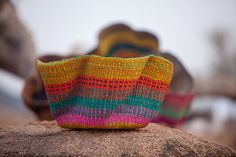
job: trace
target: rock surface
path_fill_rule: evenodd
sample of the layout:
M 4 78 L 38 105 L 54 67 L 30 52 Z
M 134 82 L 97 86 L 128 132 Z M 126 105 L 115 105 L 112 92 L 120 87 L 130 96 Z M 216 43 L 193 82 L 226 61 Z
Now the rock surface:
M 124 157 L 131 156 L 159 156 L 163 157 L 168 156 L 209 156 L 213 157 L 214 156 L 218 157 L 223 156 L 236 156 L 236 153 L 232 150 L 226 147 L 189 134 L 183 131 L 175 129 L 171 129 L 163 126 L 152 124 L 145 128 L 137 130 L 70 130 L 61 128 L 56 125 L 55 121 L 44 121 L 42 122 L 36 122 L 25 125 L 2 127 L 0 127 L 0 156 L 120 156 Z

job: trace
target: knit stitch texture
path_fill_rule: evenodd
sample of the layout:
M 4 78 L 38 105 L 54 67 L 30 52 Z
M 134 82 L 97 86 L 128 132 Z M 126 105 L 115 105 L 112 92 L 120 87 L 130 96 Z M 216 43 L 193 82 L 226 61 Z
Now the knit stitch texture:
M 150 122 L 158 116 L 159 107 L 163 100 L 173 75 L 173 64 L 169 61 L 161 57 L 155 56 L 150 56 L 134 58 L 101 57 L 93 55 L 87 56 L 78 56 L 73 58 L 60 61 L 45 63 L 38 61 L 37 66 L 43 80 L 49 104 L 50 104 L 51 111 L 60 126 L 70 128 L 89 128 L 112 129 L 119 129 L 138 128 L 145 127 Z

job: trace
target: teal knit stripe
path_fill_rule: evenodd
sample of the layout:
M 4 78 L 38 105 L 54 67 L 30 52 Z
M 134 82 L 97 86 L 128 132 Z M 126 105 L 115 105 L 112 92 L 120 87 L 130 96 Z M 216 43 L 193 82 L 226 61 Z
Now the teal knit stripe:
M 128 99 L 122 100 L 99 100 L 91 99 L 76 97 L 71 98 L 66 100 L 62 102 L 56 103 L 50 103 L 50 105 L 51 109 L 55 109 L 60 108 L 64 106 L 70 105 L 74 106 L 78 106 L 86 108 L 108 109 L 112 109 L 117 107 L 117 105 L 124 104 L 136 106 L 141 106 L 152 110 L 156 110 L 158 109 L 161 102 L 157 100 L 152 100 L 147 98 L 130 96 L 126 98 Z
M 136 53 L 141 55 L 143 55 L 141 54 L 146 55 L 150 53 L 151 55 L 150 51 L 153 51 L 149 48 L 147 48 L 138 46 L 131 44 L 124 43 L 121 43 L 117 44 L 110 48 L 109 52 L 108 52 L 107 56 L 111 56 L 117 52 L 115 51 L 124 50 L 131 50 L 136 51 Z

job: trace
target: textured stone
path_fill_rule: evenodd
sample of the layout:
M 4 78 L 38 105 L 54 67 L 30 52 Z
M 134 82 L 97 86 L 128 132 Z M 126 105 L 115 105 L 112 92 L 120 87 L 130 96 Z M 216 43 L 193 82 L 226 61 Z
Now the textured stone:
M 159 156 L 163 157 L 168 156 L 189 156 L 193 157 L 198 156 L 209 156 L 213 157 L 228 156 L 236 156 L 236 153 L 232 150 L 224 146 L 214 143 L 202 138 L 196 137 L 178 129 L 172 129 L 164 126 L 152 124 L 145 128 L 137 130 L 71 130 L 58 127 L 54 121 L 44 121 L 42 122 L 36 122 L 25 125 L 0 127 L 0 156 L 120 156 L 124 157 L 131 156 Z

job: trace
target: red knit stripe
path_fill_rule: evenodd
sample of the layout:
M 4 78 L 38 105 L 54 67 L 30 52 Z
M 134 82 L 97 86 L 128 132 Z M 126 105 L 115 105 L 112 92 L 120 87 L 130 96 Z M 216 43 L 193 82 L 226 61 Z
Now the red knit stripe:
M 180 110 L 184 108 L 186 108 L 190 105 L 192 100 L 194 96 L 195 95 L 191 93 L 189 94 L 182 94 L 172 93 L 170 92 L 166 94 L 162 107 L 164 108 L 168 108 L 168 107 L 173 109 L 174 110 Z
M 166 92 L 169 86 L 165 83 L 166 82 L 153 80 L 146 77 L 142 76 L 137 80 L 124 80 L 104 79 L 100 79 L 93 77 L 81 77 L 81 76 L 76 79 L 65 83 L 45 85 L 45 90 L 46 90 L 48 94 L 55 94 L 67 91 L 65 93 L 74 92 L 72 89 L 74 87 L 84 88 L 82 89 L 87 90 L 98 89 L 102 89 L 108 91 L 118 91 L 116 90 L 128 91 L 133 89 L 135 85 L 137 85 L 147 87 L 151 89 L 160 91 L 161 92 Z M 146 93 L 147 95 L 150 91 L 150 90 Z M 71 94 L 76 94 L 74 93 L 70 93 Z M 85 90 L 84 94 L 86 94 Z M 116 93 L 111 93 L 114 94 Z

